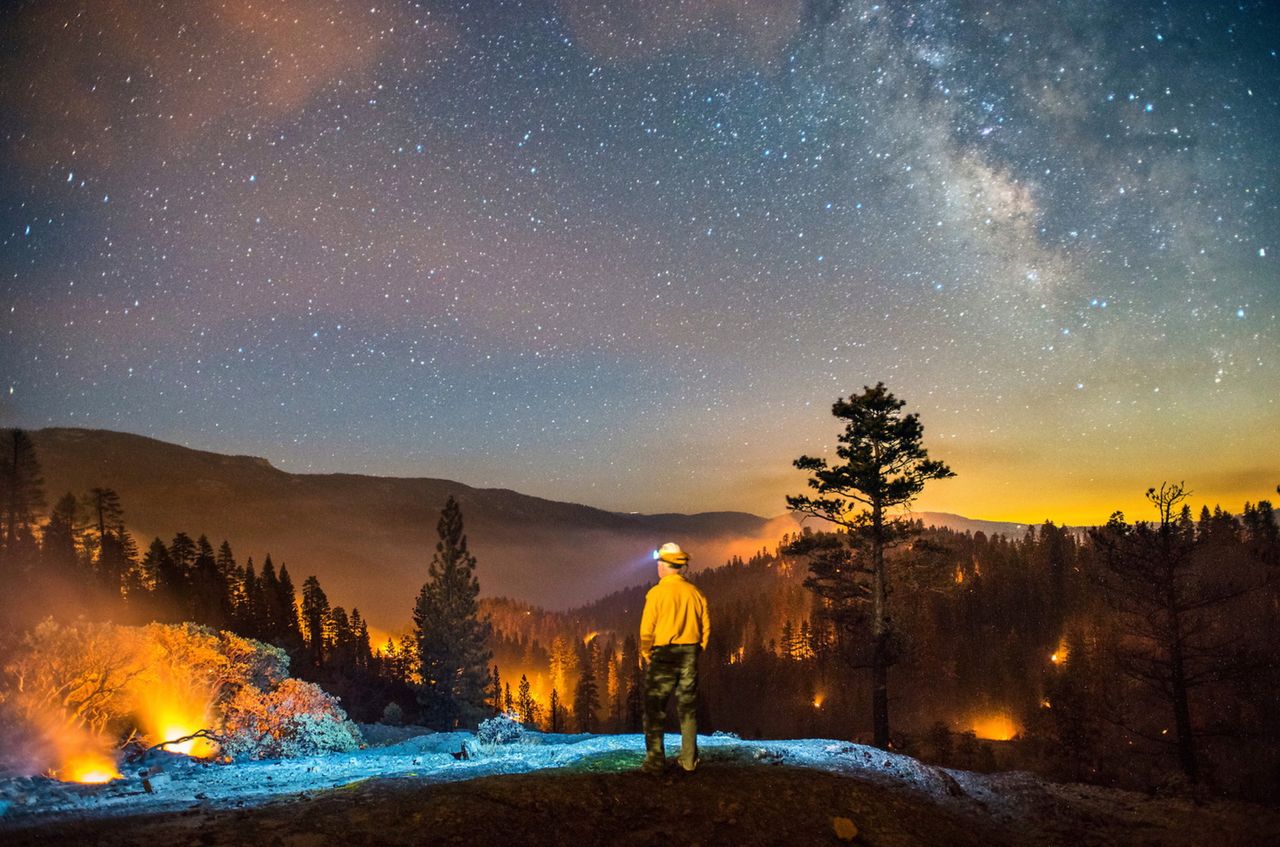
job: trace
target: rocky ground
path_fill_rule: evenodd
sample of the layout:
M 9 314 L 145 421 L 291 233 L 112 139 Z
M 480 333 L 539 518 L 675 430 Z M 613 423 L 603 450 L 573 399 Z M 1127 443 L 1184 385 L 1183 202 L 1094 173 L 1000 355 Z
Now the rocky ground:
M 411 844 L 528 845 L 536 844 L 599 845 L 699 844 L 708 845 L 858 844 L 903 847 L 910 845 L 1024 845 L 1078 847 L 1096 845 L 1249 847 L 1280 843 L 1280 811 L 1220 801 L 1204 803 L 1079 786 L 1052 785 L 1026 774 L 979 775 L 934 770 L 908 759 L 849 745 L 826 756 L 835 767 L 815 768 L 804 752 L 789 757 L 786 746 L 767 747 L 745 742 L 705 749 L 703 766 L 691 776 L 677 770 L 658 777 L 636 772 L 641 757 L 635 749 L 599 749 L 552 769 L 451 780 L 440 771 L 365 778 L 341 786 L 302 791 L 262 802 L 197 799 L 157 814 L 140 814 L 128 807 L 0 818 L 0 841 L 7 845 L 254 845 L 258 847 L 316 847 L 320 845 Z

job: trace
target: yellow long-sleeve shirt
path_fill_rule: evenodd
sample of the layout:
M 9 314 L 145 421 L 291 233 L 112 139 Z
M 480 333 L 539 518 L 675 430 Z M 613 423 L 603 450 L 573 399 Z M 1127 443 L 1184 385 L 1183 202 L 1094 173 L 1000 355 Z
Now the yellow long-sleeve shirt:
M 640 630 L 640 647 L 642 656 L 648 660 L 653 647 L 671 644 L 697 644 L 706 649 L 711 628 L 706 599 L 699 589 L 679 574 L 668 574 L 647 592 Z

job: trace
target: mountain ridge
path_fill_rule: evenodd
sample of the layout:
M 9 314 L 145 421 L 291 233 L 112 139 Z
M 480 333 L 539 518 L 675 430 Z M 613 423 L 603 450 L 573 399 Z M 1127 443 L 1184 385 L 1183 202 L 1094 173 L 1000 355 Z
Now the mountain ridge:
M 521 493 L 507 488 L 480 488 L 449 479 L 336 473 L 296 473 L 279 469 L 260 456 L 226 454 L 183 446 L 147 436 L 113 430 L 53 427 L 30 431 L 45 478 L 46 499 L 52 503 L 65 492 L 82 493 L 96 486 L 111 487 L 120 495 L 128 528 L 142 548 L 155 536 L 167 540 L 179 531 L 230 542 L 240 562 L 270 553 L 277 565 L 288 564 L 296 582 L 315 573 L 335 604 L 358 607 L 375 628 L 399 629 L 406 620 L 434 549 L 439 511 L 448 496 L 456 496 L 462 506 L 483 596 L 509 596 L 553 611 L 578 607 L 651 577 L 651 550 L 662 541 L 676 539 L 692 553 L 697 568 L 721 564 L 734 555 L 749 556 L 801 525 L 789 512 L 770 518 L 736 511 L 642 514 L 618 512 Z M 981 521 L 940 513 L 914 513 L 912 517 L 963 531 L 1022 533 L 1024 525 Z

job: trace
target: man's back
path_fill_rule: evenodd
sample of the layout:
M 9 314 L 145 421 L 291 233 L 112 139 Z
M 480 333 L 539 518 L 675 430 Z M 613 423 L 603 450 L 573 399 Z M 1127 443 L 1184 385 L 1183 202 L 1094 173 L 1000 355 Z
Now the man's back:
M 671 644 L 697 645 L 705 650 L 709 637 L 710 625 L 706 599 L 699 589 L 679 574 L 668 574 L 648 591 L 641 625 L 641 652 L 647 657 L 653 647 Z

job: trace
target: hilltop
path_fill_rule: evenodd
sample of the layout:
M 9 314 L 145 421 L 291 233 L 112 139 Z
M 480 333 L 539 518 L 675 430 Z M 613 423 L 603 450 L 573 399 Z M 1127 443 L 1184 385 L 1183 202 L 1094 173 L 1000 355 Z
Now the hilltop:
M 1280 818 L 1273 809 L 1219 800 L 1201 801 L 1050 782 L 1022 773 L 984 775 L 927 766 L 909 757 L 844 742 L 820 739 L 756 742 L 721 736 L 703 738 L 703 764 L 696 773 L 669 772 L 659 778 L 638 772 L 643 744 L 639 735 L 563 736 L 531 734 L 525 743 L 483 748 L 464 732 L 415 736 L 392 746 L 302 760 L 202 766 L 176 765 L 169 779 L 145 792 L 136 780 L 75 788 L 71 798 L 31 790 L 0 822 L 6 845 L 69 843 L 175 845 L 190 843 L 198 832 L 202 845 L 270 843 L 295 845 L 463 843 L 475 845 L 574 844 L 837 844 L 857 830 L 850 843 L 873 845 L 974 845 L 1190 847 L 1210 842 L 1225 847 L 1272 843 L 1280 836 Z M 466 742 L 474 757 L 458 762 L 449 754 Z

